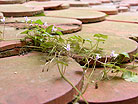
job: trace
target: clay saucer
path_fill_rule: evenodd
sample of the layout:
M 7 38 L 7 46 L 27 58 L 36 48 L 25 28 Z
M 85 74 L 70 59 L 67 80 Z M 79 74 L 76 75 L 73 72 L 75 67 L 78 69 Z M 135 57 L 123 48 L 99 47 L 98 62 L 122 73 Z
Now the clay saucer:
M 25 30 L 21 29 L 17 29 L 13 27 L 7 26 L 4 27 L 3 25 L 0 25 L 0 31 L 2 32 L 0 36 L 0 39 L 3 39 L 3 32 L 4 34 L 4 39 L 8 40 L 19 39 L 23 36 L 24 35 L 22 35 L 19 33 Z M 20 34 L 20 35 L 19 36 L 19 34 Z
M 19 48 L 23 47 L 26 43 L 25 42 L 21 42 L 20 39 L 21 39 L 26 35 L 21 34 L 19 34 L 25 30 L 20 29 L 20 30 L 15 29 L 17 28 L 7 26 L 3 27 L 5 26 L 0 26 L 0 31 L 2 32 L 0 36 L 0 51 L 1 55 L 0 53 L 0 58 L 3 57 L 5 57 L 19 54 L 19 49 L 17 48 L 21 47 Z M 3 34 L 4 32 L 4 36 Z
M 55 104 L 65 104 L 73 100 L 75 94 L 76 95 L 77 94 L 76 90 L 71 87 L 64 79 L 62 79 L 60 75 L 57 67 L 56 64 L 52 63 L 49 67 L 49 71 L 45 71 L 47 70 L 47 66 L 43 65 L 45 64 L 45 54 L 34 52 L 36 53 L 30 53 L 26 55 L 22 56 L 16 56 L 5 58 L 1 58 L 0 61 L 0 72 L 1 70 L 0 77 L 0 88 L 0 103 L 5 104 Z M 68 59 L 69 63 L 69 64 L 66 71 L 65 75 L 73 84 L 75 86 L 80 90 L 81 89 L 82 81 L 83 77 L 81 73 L 82 70 L 78 63 L 77 63 L 72 59 Z M 42 70 L 44 68 L 46 69 L 43 73 Z
M 26 7 L 25 5 L 21 4 L 14 4 L 10 5 L 12 4 L 8 4 L 6 5 L 0 5 L 0 10 L 4 15 L 5 16 L 10 17 L 8 16 L 12 17 L 10 16 L 17 16 L 15 17 L 20 16 L 32 16 L 38 14 L 43 13 L 43 8 L 33 7 Z
M 121 5 L 118 9 L 119 12 L 128 12 L 129 10 L 129 8 L 127 7 L 121 7 Z
M 66 3 L 70 5 L 70 7 L 88 7 L 89 5 L 89 3 L 84 1 L 75 1 L 71 0 L 65 1 L 57 0 L 59 1 L 50 1 L 54 3 L 56 3 L 54 2 L 65 4 L 63 3 L 67 4 Z
M 122 37 L 114 36 L 108 36 L 108 38 L 105 42 L 100 44 L 99 47 L 104 48 L 104 52 L 105 52 L 107 56 L 111 56 L 110 55 L 113 50 L 117 53 L 120 54 L 118 53 L 126 52 L 130 54 L 132 53 L 136 53 L 137 47 L 138 46 L 136 42 L 132 40 Z M 95 33 L 94 32 L 93 30 L 95 30 L 91 28 L 93 27 L 85 27 L 82 29 L 83 30 L 74 34 L 69 34 L 64 36 L 65 38 L 70 37 L 73 35 L 78 35 L 86 39 L 90 39 L 94 42 L 93 36 L 91 36 Z M 90 48 L 89 42 L 88 44 L 87 42 L 84 46 L 88 48 Z M 107 33 L 106 35 L 108 35 Z
M 88 7 L 89 5 L 89 3 L 87 2 L 73 1 L 71 1 L 69 2 L 71 7 Z
M 47 10 L 52 10 L 59 9 L 62 5 L 62 3 L 60 2 L 54 2 L 50 1 L 42 2 L 38 1 L 40 2 L 35 1 L 31 1 L 23 4 L 27 5 L 25 6 L 34 7 L 43 7 L 45 11 L 46 10 L 49 9 Z
M 130 1 L 132 0 L 123 0 L 125 1 L 121 1 L 121 3 L 126 3 L 131 5 L 129 6 L 138 6 L 138 1 L 136 0 Z
M 103 21 L 105 18 L 106 14 L 104 13 L 99 12 L 95 11 L 93 11 L 90 9 L 86 11 L 84 8 L 84 10 L 82 9 L 78 10 L 80 9 L 66 9 L 68 10 L 64 10 L 52 11 L 46 11 L 45 14 L 46 16 L 51 17 L 59 17 L 70 18 L 77 19 L 83 22 L 83 23 L 96 22 Z
M 90 6 L 91 5 L 101 5 L 102 4 L 101 1 L 97 0 L 80 0 L 83 2 L 88 2 Z
M 64 30 L 60 30 L 65 34 L 66 33 L 71 33 L 76 32 L 80 30 L 81 30 L 82 24 L 82 22 L 78 20 L 74 19 L 64 18 L 48 17 L 44 16 L 41 16 L 37 17 L 27 17 L 30 19 L 35 21 L 36 20 L 40 19 L 43 23 L 47 22 L 48 25 L 56 25 L 54 26 L 59 27 L 63 29 Z M 25 20 L 23 17 L 19 17 L 17 18 L 7 18 L 6 20 L 6 24 L 10 26 L 14 26 L 14 27 L 16 26 L 20 28 L 23 28 L 28 25 L 25 23 L 21 23 L 26 21 Z M 15 24 L 12 24 L 13 23 Z M 18 24 L 19 23 L 21 24 Z
M 120 3 L 119 6 L 122 7 L 126 7 L 130 8 L 130 4 L 126 3 Z
M 138 14 L 137 13 L 133 13 L 127 12 L 129 13 L 124 13 L 112 16 L 107 17 L 107 20 L 111 20 L 116 21 L 125 22 L 128 23 L 126 22 L 130 23 L 128 22 L 133 23 L 138 23 L 138 19 L 136 18 L 138 18 Z
M 20 39 L 23 39 L 25 36 L 25 34 L 19 34 L 24 31 L 26 30 L 22 29 L 23 28 L 29 25 L 25 24 L 27 23 L 22 23 L 25 19 L 22 17 L 18 18 L 6 18 L 6 20 L 5 29 L 4 26 L 1 22 L 0 31 L 3 32 L 4 29 L 4 35 L 3 34 L 2 32 L 1 37 L 3 40 L 3 35 L 4 37 L 4 41 L 0 41 L 0 51 L 3 52 L 3 56 L 2 54 L 0 57 L 5 57 L 9 56 L 9 54 L 6 54 L 7 52 L 11 54 L 10 55 L 14 55 L 19 54 L 19 48 L 23 47 L 26 43 L 25 42 L 21 42 Z M 63 29 L 64 30 L 60 30 L 64 33 L 63 34 L 67 33 L 71 33 L 76 32 L 80 30 L 81 30 L 82 25 L 81 21 L 73 19 L 62 18 L 46 17 L 27 17 L 33 20 L 41 19 L 43 22 L 47 22 L 49 26 L 50 25 L 56 25 L 54 26 L 59 27 Z
M 84 24 L 83 27 L 81 31 L 74 34 L 71 34 L 65 35 L 65 38 L 70 37 L 74 35 L 78 35 L 86 39 L 91 39 L 94 43 L 93 36 L 91 35 L 98 33 L 108 35 L 108 39 L 103 43 L 102 43 L 98 46 L 104 49 L 104 53 L 106 53 L 106 55 L 110 61 L 110 56 L 112 51 L 114 50 L 116 54 L 117 52 L 118 54 L 124 52 L 128 53 L 130 56 L 131 59 L 133 55 L 137 53 L 137 48 L 138 46 L 136 42 L 127 38 L 126 37 L 126 36 L 130 36 L 130 34 L 126 32 L 126 35 L 125 32 L 126 29 L 125 29 L 121 31 L 119 31 L 119 30 L 121 26 L 125 26 L 125 24 L 121 25 L 117 24 L 118 25 L 113 25 L 116 23 L 108 22 L 98 22 L 100 23 L 90 24 Z M 84 62 L 83 62 L 79 60 L 83 58 L 83 56 L 79 55 L 74 55 L 74 57 L 79 63 L 80 61 L 80 64 L 84 65 Z M 83 46 L 86 46 L 87 48 L 91 48 L 90 47 L 89 43 L 87 43 Z M 103 62 L 104 62 L 105 58 L 105 56 L 104 56 L 99 60 Z M 129 60 L 130 59 L 126 59 L 125 61 L 124 59 L 124 62 L 128 62 Z M 94 61 L 93 62 L 92 60 L 90 64 L 92 65 Z M 116 28 L 113 27 L 117 26 L 116 27 Z M 99 65 L 101 64 L 96 64 Z M 121 36 L 122 34 L 122 38 Z M 119 32 L 116 32 L 117 31 Z
M 114 78 L 110 80 L 99 81 L 97 87 L 98 85 L 97 90 L 94 84 L 90 84 L 88 88 L 84 94 L 85 99 L 87 100 L 89 104 L 137 104 L 138 102 L 138 84 L 136 83 L 128 82 L 124 80 L 117 76 L 117 77 Z M 98 78 L 99 74 L 103 68 L 97 68 L 93 76 L 92 80 L 98 81 L 97 80 L 96 78 Z M 80 103 L 81 104 L 85 104 L 85 103 L 81 98 Z M 138 72 L 137 69 L 131 69 L 134 70 L 137 72 Z M 112 74 L 111 76 L 113 76 Z
M 0 4 L 10 4 L 23 3 L 27 1 L 25 0 L 0 0 Z
M 137 32 L 138 34 L 138 25 L 133 23 L 122 22 L 118 21 L 114 21 L 110 20 L 112 21 L 105 21 L 94 24 L 84 24 L 83 27 L 82 32 L 83 32 L 86 34 L 91 33 L 96 34 L 94 33 L 99 33 L 108 35 L 121 37 L 128 38 L 133 37 L 134 40 L 135 38 L 135 41 L 138 41 L 137 39 L 138 35 Z M 84 32 L 86 32 L 87 30 L 87 33 Z
M 118 14 L 118 9 L 114 6 L 92 6 L 91 9 L 97 11 L 103 12 L 109 15 L 114 15 Z
M 111 0 L 99 0 L 103 3 L 111 3 Z

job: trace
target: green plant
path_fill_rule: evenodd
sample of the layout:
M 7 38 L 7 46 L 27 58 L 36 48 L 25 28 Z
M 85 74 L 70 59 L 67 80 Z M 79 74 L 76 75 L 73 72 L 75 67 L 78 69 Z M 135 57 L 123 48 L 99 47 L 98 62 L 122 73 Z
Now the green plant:
M 137 74 L 124 68 L 122 68 L 118 65 L 121 65 L 123 61 L 130 56 L 126 53 L 115 54 L 114 50 L 110 56 L 110 61 L 109 59 L 103 51 L 104 49 L 99 47 L 99 43 L 104 43 L 108 37 L 107 35 L 99 34 L 95 34 L 93 37 L 96 42 L 90 39 L 86 39 L 81 37 L 82 36 L 75 35 L 71 37 L 67 38 L 63 38 L 63 35 L 59 28 L 58 28 L 53 25 L 47 26 L 49 25 L 43 25 L 46 23 L 44 23 L 39 19 L 35 21 L 28 20 L 26 16 L 26 22 L 31 24 L 26 31 L 22 32 L 22 34 L 26 34 L 26 36 L 24 40 L 29 39 L 33 41 L 28 43 L 26 47 L 32 49 L 30 50 L 40 51 L 46 53 L 46 61 L 45 65 L 49 65 L 55 60 L 60 74 L 62 78 L 66 81 L 78 92 L 78 96 L 76 96 L 76 100 L 73 102 L 77 102 L 81 96 L 85 101 L 88 104 L 88 103 L 83 96 L 90 83 L 95 83 L 97 89 L 98 87 L 97 82 L 91 81 L 91 77 L 93 77 L 93 75 L 96 69 L 97 64 L 99 64 L 105 68 L 101 71 L 101 75 L 98 80 L 103 80 L 107 79 L 109 80 L 115 77 L 121 72 L 121 76 L 119 76 L 127 81 L 138 82 Z M 66 67 L 68 66 L 68 57 L 70 57 L 74 58 L 74 55 L 81 56 L 81 57 L 78 62 L 82 62 L 84 63 L 82 67 L 83 69 L 84 76 L 86 80 L 86 86 L 82 92 L 77 89 L 64 75 L 66 71 Z M 90 47 L 86 47 L 85 43 L 89 43 Z M 101 57 L 102 58 L 105 57 L 105 61 L 100 61 Z M 90 70 L 90 72 L 87 76 L 86 71 Z M 45 72 L 45 67 L 44 69 L 43 67 L 42 72 Z M 110 77 L 109 73 L 114 75 Z M 90 63 L 93 61 L 93 62 L 92 66 Z M 49 68 L 49 67 L 46 69 L 48 72 Z M 56 35 L 51 35 L 54 34 Z

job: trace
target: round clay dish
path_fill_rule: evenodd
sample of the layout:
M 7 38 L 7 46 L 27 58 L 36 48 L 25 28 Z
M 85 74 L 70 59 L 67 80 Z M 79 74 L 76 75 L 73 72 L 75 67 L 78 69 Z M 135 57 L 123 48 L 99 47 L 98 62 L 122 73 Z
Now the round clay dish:
M 109 15 L 114 15 L 118 14 L 118 11 L 116 7 L 112 6 L 92 6 L 91 9 L 97 11 L 103 12 Z
M 101 5 L 102 4 L 101 1 L 97 0 L 91 0 L 93 1 L 87 0 L 81 0 L 81 1 L 90 3 L 88 4 L 90 5 Z
M 129 10 L 129 8 L 127 7 L 119 7 L 118 10 L 120 12 L 128 12 Z
M 48 2 L 39 2 L 41 1 L 37 2 L 35 1 L 31 1 L 24 4 L 27 6 L 32 7 L 43 7 L 45 11 L 46 10 L 48 9 L 50 10 L 59 9 L 57 8 L 61 7 L 62 3 L 58 2 L 46 1 Z
M 23 3 L 27 1 L 25 0 L 0 0 L 0 4 L 10 4 Z
M 72 2 L 74 1 L 70 2 L 69 2 L 71 7 L 88 7 L 89 5 L 89 3 L 87 2 L 81 2 L 77 1 L 79 2 L 76 1 Z
M 5 58 L 1 58 L 0 61 L 0 69 L 1 73 L 0 74 L 0 79 L 3 81 L 0 81 L 0 103 L 5 104 L 55 104 L 65 104 L 71 101 L 77 93 L 64 79 L 62 79 L 60 75 L 56 65 L 53 63 L 49 66 L 49 70 L 47 72 L 47 66 L 43 65 L 45 64 L 45 54 L 39 53 L 30 53 L 30 54 L 22 56 L 16 56 Z M 79 65 L 73 60 L 68 58 L 69 64 L 67 68 L 66 73 L 64 74 L 73 84 L 75 86 L 80 90 L 81 89 L 82 81 L 83 76 L 78 72 L 82 71 L 82 70 Z M 46 71 L 42 72 L 42 70 L 44 67 Z
M 49 11 L 45 12 L 46 16 L 53 17 L 57 17 L 72 18 L 77 19 L 83 22 L 83 23 L 96 22 L 103 21 L 105 18 L 106 14 L 104 13 L 99 12 L 95 11 L 90 10 L 92 9 L 86 11 L 84 8 L 84 10 L 82 9 L 78 10 L 80 9 L 66 9 L 68 10 L 63 10 L 53 11 Z
M 114 78 L 110 80 L 99 81 L 98 84 L 98 88 L 96 88 L 94 84 L 90 84 L 88 88 L 84 94 L 85 95 L 83 95 L 86 100 L 87 100 L 89 104 L 137 104 L 138 102 L 138 84 L 136 83 L 128 82 L 124 80 L 117 76 L 117 77 Z M 96 79 L 100 74 L 101 70 L 103 70 L 103 68 L 97 68 L 93 76 L 95 76 L 91 79 L 97 81 Z M 85 103 L 81 97 L 80 104 L 85 104 Z M 135 69 L 132 70 L 135 70 L 137 72 Z M 112 74 L 111 76 L 113 76 Z
M 27 17 L 30 19 L 35 21 L 39 19 L 44 23 L 47 22 L 48 25 L 56 25 L 54 26 L 59 27 L 63 29 L 61 30 L 63 33 L 63 34 L 67 33 L 71 33 L 75 32 L 80 31 L 82 26 L 82 22 L 78 20 L 74 19 L 64 18 L 48 17 L 44 16 L 41 16 L 37 17 Z M 25 20 L 23 17 L 19 17 L 17 18 L 7 18 L 6 20 L 6 24 L 12 26 L 16 26 L 20 28 L 23 28 L 29 25 L 25 23 L 22 23 L 26 21 Z M 20 25 L 18 24 L 19 22 L 20 24 Z M 11 24 L 14 23 L 16 24 Z
M 43 8 L 33 7 L 26 7 L 25 5 L 21 4 L 14 4 L 10 5 L 12 4 L 9 4 L 5 5 L 0 5 L 0 11 L 5 15 L 3 16 L 12 17 L 17 16 L 15 17 L 24 16 L 32 16 L 38 14 L 43 13 Z

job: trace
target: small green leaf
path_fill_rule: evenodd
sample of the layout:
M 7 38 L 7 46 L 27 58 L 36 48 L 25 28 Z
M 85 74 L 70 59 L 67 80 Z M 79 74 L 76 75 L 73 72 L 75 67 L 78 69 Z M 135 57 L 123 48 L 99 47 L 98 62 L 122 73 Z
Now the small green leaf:
M 30 19 L 27 23 L 31 24 L 32 21 Z
M 133 72 L 129 71 L 125 71 L 124 73 L 123 71 L 122 78 L 127 79 L 132 77 L 133 76 Z
M 90 43 L 92 43 L 92 40 L 90 39 L 86 39 L 84 40 Z
M 109 37 L 107 35 L 99 34 L 94 34 L 94 37 L 106 39 Z
M 28 34 L 29 30 L 24 30 L 26 31 L 21 32 L 21 34 Z
M 58 30 L 62 31 L 65 30 L 59 27 L 56 27 Z
M 104 65 L 108 67 L 111 68 L 115 66 L 116 65 L 108 63 Z
M 65 40 L 60 37 L 59 40 L 59 42 L 64 43 Z
M 134 76 L 126 79 L 124 80 L 131 82 L 138 82 L 138 75 L 134 75 Z
M 128 54 L 129 53 L 124 52 L 123 53 L 119 53 L 122 55 L 126 57 L 130 58 Z
M 81 36 L 75 35 L 69 38 L 79 41 L 77 42 L 83 42 L 84 40 Z
M 88 67 L 84 66 L 80 66 L 81 68 L 86 69 Z
M 54 25 L 51 25 L 47 27 L 46 30 L 47 33 L 51 33 L 53 26 Z
M 37 24 L 43 25 L 43 22 L 39 19 L 34 22 Z
M 64 34 L 60 31 L 56 31 L 56 34 L 58 35 L 62 35 Z
M 138 57 L 138 53 L 134 54 L 136 55 L 132 55 L 135 57 Z

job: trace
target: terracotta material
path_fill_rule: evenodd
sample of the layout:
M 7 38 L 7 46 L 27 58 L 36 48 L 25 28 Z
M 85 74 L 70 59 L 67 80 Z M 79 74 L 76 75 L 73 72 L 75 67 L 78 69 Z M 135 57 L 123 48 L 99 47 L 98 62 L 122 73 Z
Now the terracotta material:
M 83 22 L 81 23 L 85 23 L 96 22 L 103 21 L 105 18 L 106 14 L 104 13 L 99 12 L 95 11 L 87 10 L 87 12 L 84 8 L 84 10 L 82 9 L 78 10 L 80 9 L 69 9 L 67 10 L 53 11 L 47 11 L 45 12 L 46 16 L 51 17 L 59 17 L 70 18 L 77 19 L 81 21 Z
M 23 3 L 27 1 L 25 0 L 0 0 L 0 4 L 12 4 L 19 3 Z
M 54 3 L 58 2 L 56 3 L 69 4 L 71 8 L 72 7 L 88 7 L 89 6 L 89 2 L 84 2 L 86 1 L 82 2 L 84 1 L 80 1 L 66 0 L 67 1 L 63 0 L 64 1 L 60 0 L 55 0 L 57 1 L 54 0 L 50 2 Z
M 22 42 L 18 40 L 14 40 L 16 41 L 0 41 L 0 51 L 3 51 L 16 48 L 17 47 L 21 47 L 25 45 L 26 43 L 27 42 Z M 26 41 L 30 41 L 32 40 L 28 40 Z
M 64 33 L 63 34 L 76 32 L 81 30 L 82 26 L 82 22 L 78 20 L 74 19 L 62 18 L 48 17 L 41 16 L 37 17 L 27 17 L 32 20 L 36 20 L 40 19 L 41 21 L 45 23 L 46 21 L 48 25 L 56 25 L 54 26 L 59 27 L 63 29 L 64 30 L 60 30 Z M 20 28 L 24 28 L 25 27 L 29 25 L 25 23 L 23 23 L 21 22 L 26 20 L 22 17 L 19 18 L 7 18 L 6 20 L 6 24 L 7 26 L 11 26 Z
M 129 8 L 127 7 L 119 7 L 118 10 L 120 12 L 128 12 L 129 10 Z
M 101 1 L 97 0 L 82 0 L 80 1 L 87 2 L 90 4 L 88 5 L 101 5 L 102 4 Z
M 58 2 L 54 2 L 56 3 L 50 1 L 48 2 L 49 1 L 45 2 L 41 2 L 32 1 L 25 3 L 26 6 L 33 7 L 43 7 L 45 9 L 43 10 L 52 9 L 57 9 L 61 7 L 62 3 Z
M 130 4 L 124 3 L 120 3 L 119 6 L 122 7 L 126 7 L 130 8 Z
M 137 13 L 133 13 L 127 12 L 129 13 L 123 13 L 118 15 L 107 17 L 106 21 L 107 20 L 114 21 L 122 22 L 126 23 L 124 22 L 128 23 L 132 23 L 137 24 L 138 22 L 137 17 L 138 19 L 138 14 Z
M 77 7 L 72 7 L 71 9 L 83 10 L 87 10 L 85 11 L 90 10 L 88 11 L 92 10 L 90 11 L 96 11 L 106 13 L 108 15 L 114 15 L 118 14 L 118 9 L 117 8 L 113 6 L 114 7 L 110 6 L 105 6 L 99 5 L 97 6 L 92 6 L 91 8 L 87 7 L 83 8 L 85 7 L 79 7 L 75 8 Z
M 111 0 L 99 0 L 103 3 L 111 3 Z
M 48 25 L 51 24 L 60 25 L 61 24 L 65 25 L 66 24 L 70 25 L 73 24 L 78 25 L 82 25 L 82 22 L 78 20 L 74 19 L 62 18 L 51 17 L 45 16 L 41 16 L 37 17 L 29 17 L 27 18 L 35 21 L 39 19 L 43 22 L 45 23 L 46 21 Z M 23 17 L 16 17 L 14 18 L 6 18 L 5 24 L 6 23 L 25 23 L 25 18 Z
M 59 6 L 53 9 L 59 10 L 62 9 L 68 9 L 70 6 L 70 2 L 68 1 L 60 1 L 62 0 L 54 1 L 56 0 L 52 1 L 52 0 L 46 3 L 56 4 L 59 4 L 60 2 L 60 6 Z
M 43 13 L 43 8 L 37 7 L 27 7 L 21 4 L 15 4 L 9 5 L 11 4 L 7 5 L 0 5 L 0 9 L 1 11 L 4 15 L 5 16 L 9 17 L 13 16 L 17 17 L 22 16 L 32 16 L 38 14 Z
M 104 53 L 105 51 L 107 58 L 108 56 L 108 60 L 110 60 L 110 56 L 112 51 L 114 51 L 112 50 L 116 51 L 114 52 L 119 54 L 120 53 L 125 52 L 129 53 L 130 57 L 133 58 L 132 56 L 136 53 L 137 53 L 137 50 L 138 46 L 136 42 L 132 40 L 128 39 L 127 38 L 131 36 L 131 33 L 137 33 L 137 27 L 134 26 L 136 25 L 124 23 L 109 22 L 106 21 L 102 22 L 101 22 L 93 24 L 84 24 L 82 29 L 81 31 L 74 34 L 69 34 L 65 36 L 66 38 L 74 35 L 78 35 L 86 39 L 88 38 L 92 40 L 94 43 L 93 37 L 92 35 L 96 33 L 99 33 L 108 35 L 108 39 L 103 43 L 100 44 L 99 47 L 104 49 Z M 85 62 L 81 61 L 83 57 L 84 56 L 80 56 L 76 55 L 72 57 L 74 57 L 77 61 L 78 62 L 80 62 L 80 64 L 85 64 L 83 63 Z M 86 46 L 87 48 L 91 48 L 90 47 L 89 43 L 87 43 L 83 46 Z M 127 31 L 126 27 L 130 27 L 134 30 L 129 29 L 127 33 L 126 29 Z M 102 57 L 100 60 L 103 62 L 104 62 L 105 58 L 106 57 Z M 123 61 L 127 62 L 130 61 L 127 59 Z M 92 65 L 94 61 L 92 59 L 91 63 Z M 121 30 L 120 28 L 121 26 Z
M 0 43 L 0 57 L 5 57 L 19 54 L 21 49 L 20 48 L 24 46 L 25 44 L 26 46 L 26 42 L 22 42 L 19 40 L 23 38 L 26 36 L 19 33 L 25 30 L 16 30 L 15 28 L 11 27 L 9 27 L 5 26 L 4 39 L 6 40 L 1 40 Z M 2 29 L 3 32 L 3 25 L 1 29 L 0 27 L 0 31 Z M 30 42 L 28 41 L 32 41 L 28 39 L 27 41 Z M 12 40 L 7 40 L 10 39 Z M 2 36 L 3 38 L 3 35 Z
M 118 14 L 118 11 L 116 7 L 112 6 L 92 6 L 92 8 L 90 9 L 97 11 L 103 12 L 109 15 L 114 15 Z
M 130 5 L 131 6 L 138 6 L 138 1 L 132 1 L 128 2 Z
M 118 77 L 113 78 L 115 79 L 100 81 L 98 83 L 98 87 L 99 88 L 95 89 L 95 85 L 94 84 L 90 84 L 87 90 L 84 94 L 85 99 L 90 103 L 88 104 L 138 104 L 138 84 L 136 83 L 129 82 L 125 81 L 122 79 Z M 96 70 L 92 79 L 93 80 L 98 81 L 95 79 L 99 76 L 99 72 L 103 69 L 101 68 L 97 68 L 97 70 Z M 85 104 L 83 100 L 81 98 L 80 103 L 81 104 Z M 134 68 L 133 70 L 135 70 Z
M 136 0 L 131 1 L 133 0 L 124 0 L 120 2 L 123 3 L 127 3 L 131 5 L 129 6 L 138 6 L 138 1 Z
M 24 29 L 20 29 L 8 26 L 6 23 L 4 27 L 4 24 L 2 24 L 4 23 L 0 24 L 0 30 L 2 33 L 0 35 L 0 40 L 4 40 L 2 39 L 9 40 L 13 40 L 18 39 L 18 40 L 24 37 L 24 34 L 19 34 L 24 31 L 26 31 Z M 13 24 L 13 26 L 17 26 L 15 25 Z
M 133 55 L 135 55 L 138 51 L 138 47 L 135 48 L 135 49 L 129 52 L 125 52 L 128 53 L 130 58 L 129 59 L 127 58 L 123 58 L 125 59 L 121 62 L 131 62 L 129 61 L 133 59 Z M 110 62 L 111 61 L 111 57 L 109 56 L 104 57 L 106 56 L 101 57 L 103 58 L 98 59 L 98 60 L 96 63 L 97 68 L 98 66 L 102 66 L 102 64 L 98 62 L 99 61 L 104 63 L 106 59 L 106 62 Z M 84 57 L 83 56 L 75 55 L 73 55 L 72 58 L 74 58 L 79 64 L 83 66 L 83 65 L 87 64 L 83 61 Z M 89 58 L 89 60 L 92 60 L 89 62 L 89 66 L 93 66 L 93 65 L 95 61 L 95 60 Z
M 15 48 L 16 47 L 21 47 L 22 45 L 23 44 L 19 41 L 1 41 L 0 44 L 0 51 L 2 51 Z
M 27 42 L 24 41 L 25 42 L 23 42 L 15 40 L 16 41 L 1 41 L 0 44 L 0 58 L 8 57 L 17 55 L 24 54 L 28 53 L 30 50 L 29 49 L 25 49 L 22 47 L 26 45 L 27 44 L 25 43 L 31 41 L 29 42 L 33 41 L 29 39 L 25 41 Z
M 81 32 L 77 33 L 80 34 L 82 34 L 80 35 L 84 34 L 88 36 L 91 34 L 100 33 L 105 34 L 111 36 L 117 36 L 121 38 L 123 37 L 125 38 L 134 37 L 132 36 L 138 37 L 138 27 L 137 23 L 133 22 L 128 22 L 116 21 L 110 20 L 112 21 L 105 21 L 93 24 L 84 24 Z M 125 18 L 124 19 L 125 21 Z
M 88 7 L 89 5 L 89 3 L 87 2 L 80 2 L 74 1 L 76 2 L 70 2 L 70 6 L 73 7 Z
M 32 1 L 51 1 L 49 0 L 29 0 Z
M 21 53 L 21 48 L 17 47 L 19 48 L 16 47 L 15 48 L 4 51 L 1 51 L 0 54 L 0 58 L 3 58 L 17 55 L 23 54 L 25 53 Z
M 0 77 L 0 97 L 0 103 L 5 104 L 55 104 L 65 104 L 71 101 L 77 93 L 67 82 L 62 79 L 59 73 L 56 65 L 51 64 L 49 68 L 50 68 L 48 72 L 47 70 L 46 72 L 47 68 L 44 64 L 45 64 L 45 58 L 44 54 L 40 53 L 33 53 L 23 56 L 17 56 L 6 58 L 1 58 L 0 61 L 0 72 L 1 70 Z M 82 70 L 78 64 L 73 60 L 69 58 L 69 64 L 66 71 L 65 75 L 79 90 L 81 89 L 82 81 L 82 76 L 81 72 Z M 46 71 L 42 72 L 42 70 L 44 67 Z

